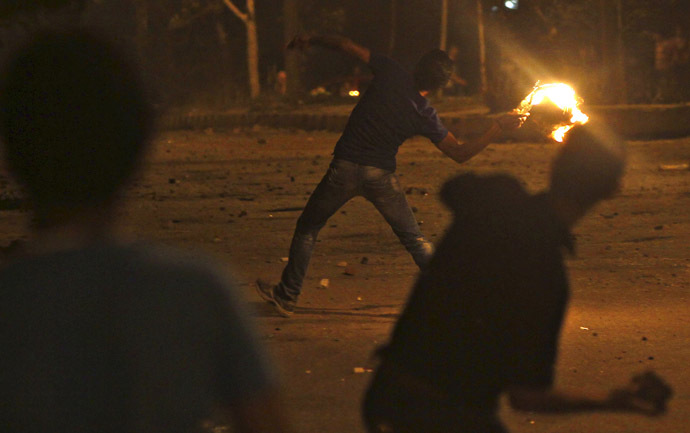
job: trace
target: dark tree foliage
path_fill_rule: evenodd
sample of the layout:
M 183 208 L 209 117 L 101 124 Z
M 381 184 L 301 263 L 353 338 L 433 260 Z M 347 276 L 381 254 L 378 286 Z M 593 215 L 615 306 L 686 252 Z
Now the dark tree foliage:
M 19 38 L 15 36 L 47 21 L 50 15 L 79 16 L 82 22 L 106 28 L 119 40 L 131 44 L 151 81 L 156 84 L 162 105 L 169 106 L 205 102 L 230 104 L 248 95 L 246 83 L 245 29 L 220 0 L 0 0 L 0 56 Z M 538 79 L 557 78 L 575 85 L 587 102 L 596 103 L 606 86 L 597 75 L 607 50 L 603 44 L 600 12 L 603 6 L 616 4 L 615 0 L 520 0 L 519 10 L 507 10 L 501 0 L 482 0 L 486 25 L 488 66 L 500 95 L 509 95 L 508 107 Z M 422 53 L 439 46 L 441 0 L 298 0 L 300 29 L 314 33 L 327 32 L 345 35 L 379 53 L 388 53 L 410 69 Z M 622 0 L 622 36 L 630 102 L 647 102 L 653 89 L 655 37 L 667 37 L 678 30 L 690 37 L 690 0 Z M 285 69 L 285 41 L 283 1 L 257 1 L 256 8 L 259 43 L 260 77 L 267 96 L 271 96 L 277 72 Z M 450 0 L 448 42 L 460 48 L 459 73 L 470 82 L 468 92 L 478 92 L 479 57 L 476 12 L 477 0 Z M 333 88 L 359 66 L 361 73 L 368 73 L 367 67 L 346 56 L 321 49 L 310 49 L 300 60 L 304 91 L 331 83 Z
M 56 9 L 67 7 L 78 9 L 83 9 L 86 4 L 86 0 L 3 0 L 0 3 L 0 19 L 10 18 L 17 13 L 31 12 L 41 8 Z
M 611 0 L 522 0 L 517 11 L 505 9 L 498 0 L 485 0 L 488 25 L 489 53 L 489 69 L 494 89 L 499 96 L 515 93 L 501 108 L 508 108 L 523 90 L 515 91 L 516 86 L 521 89 L 539 79 L 550 79 L 570 82 L 589 103 L 601 103 L 610 95 L 611 83 L 604 72 L 615 64 L 614 54 L 622 50 L 622 66 L 625 74 L 627 102 L 650 102 L 656 85 L 654 73 L 655 37 L 671 37 L 679 31 L 686 39 L 690 34 L 690 0 L 623 0 L 619 2 Z M 604 10 L 611 15 L 607 18 L 601 17 Z

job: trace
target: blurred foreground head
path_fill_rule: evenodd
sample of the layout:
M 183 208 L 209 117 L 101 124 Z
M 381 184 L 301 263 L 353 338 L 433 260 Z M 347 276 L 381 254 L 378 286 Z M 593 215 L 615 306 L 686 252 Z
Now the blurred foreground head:
M 0 135 L 9 167 L 19 182 L 23 184 L 35 209 L 39 223 L 53 215 L 101 206 L 110 203 L 119 189 L 136 168 L 151 129 L 151 114 L 137 72 L 111 44 L 101 37 L 82 30 L 42 32 L 15 52 L 9 60 L 7 68 L 0 77 Z
M 572 202 L 584 209 L 588 209 L 599 201 L 610 197 L 618 190 L 625 166 L 625 157 L 624 144 L 621 138 L 604 125 L 595 121 L 574 127 L 566 136 L 566 141 L 552 163 L 550 189 L 551 193 L 555 196 Z

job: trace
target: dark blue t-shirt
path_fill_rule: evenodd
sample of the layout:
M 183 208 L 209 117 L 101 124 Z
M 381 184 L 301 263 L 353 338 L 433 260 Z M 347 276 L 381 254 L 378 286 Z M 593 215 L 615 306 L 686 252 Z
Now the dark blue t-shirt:
M 415 89 L 412 75 L 394 60 L 381 55 L 372 54 L 369 64 L 374 76 L 369 87 L 353 110 L 343 133 L 336 145 L 334 152 L 335 157 L 360 164 L 372 166 L 394 171 L 396 167 L 396 156 L 399 146 L 407 139 L 417 135 L 425 136 L 435 144 L 440 142 L 447 136 L 448 131 L 441 122 L 435 109 L 429 105 L 429 101 Z
M 5 266 L 0 271 L 0 385 L 0 423 L 2 431 L 67 433 L 90 432 L 186 432 L 198 430 L 198 424 L 210 414 L 213 407 L 231 405 L 254 398 L 275 386 L 274 378 L 255 336 L 252 324 L 236 286 L 218 265 L 194 255 L 143 244 L 132 245 L 100 244 L 81 249 L 67 250 L 32 256 Z

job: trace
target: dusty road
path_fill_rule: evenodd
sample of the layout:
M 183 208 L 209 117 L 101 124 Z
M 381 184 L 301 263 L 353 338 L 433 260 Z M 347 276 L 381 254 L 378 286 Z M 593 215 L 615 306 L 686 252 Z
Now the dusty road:
M 257 129 L 246 131 L 163 132 L 157 137 L 146 171 L 127 192 L 128 203 L 122 210 L 123 230 L 135 237 L 153 239 L 192 249 L 203 249 L 219 257 L 233 270 L 252 309 L 256 312 L 259 333 L 281 373 L 292 418 L 301 432 L 362 433 L 359 411 L 360 398 L 375 365 L 369 357 L 376 346 L 385 341 L 411 287 L 417 268 L 372 205 L 361 199 L 353 200 L 331 219 L 320 235 L 297 313 L 290 319 L 277 318 L 255 295 L 251 284 L 258 276 L 273 280 L 279 277 L 298 213 L 328 165 L 337 134 Z M 661 170 L 662 166 L 690 162 L 690 138 L 667 141 L 629 142 L 629 165 L 621 195 L 597 208 L 576 229 L 578 255 L 568 261 L 573 294 L 561 341 L 557 381 L 566 388 L 606 389 L 626 382 L 630 375 L 651 368 L 667 378 L 676 391 L 667 415 L 656 419 L 610 414 L 547 416 L 503 410 L 504 420 L 513 432 L 653 432 L 676 433 L 690 431 L 690 170 Z M 425 233 L 433 241 L 441 236 L 450 216 L 435 196 L 444 180 L 465 169 L 482 173 L 507 171 L 522 179 L 531 191 L 545 186 L 549 161 L 557 146 L 549 143 L 506 143 L 494 145 L 462 167 L 445 157 L 428 142 L 421 139 L 405 143 L 398 157 L 398 172 Z M 19 211 L 1 211 L 0 246 L 25 235 L 25 214 Z M 329 278 L 328 289 L 318 289 L 320 279 Z M 354 275 L 345 275 L 344 261 Z

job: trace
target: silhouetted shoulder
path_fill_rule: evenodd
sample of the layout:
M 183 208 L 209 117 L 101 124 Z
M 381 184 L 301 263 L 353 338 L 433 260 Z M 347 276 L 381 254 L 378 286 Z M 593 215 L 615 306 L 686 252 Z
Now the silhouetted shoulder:
M 440 193 L 442 202 L 457 214 L 476 212 L 496 211 L 498 209 L 512 208 L 525 202 L 529 195 L 516 178 L 505 174 L 482 176 L 470 173 L 460 175 L 451 179 L 444 184 Z

